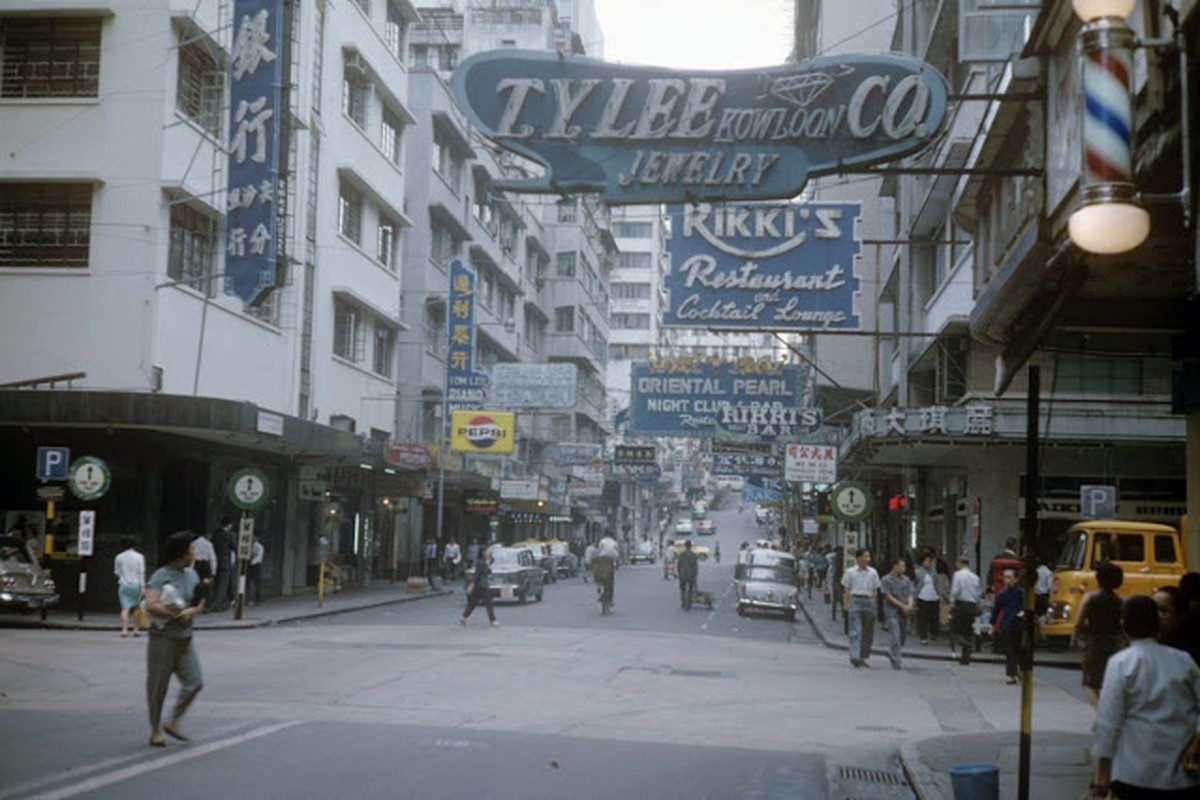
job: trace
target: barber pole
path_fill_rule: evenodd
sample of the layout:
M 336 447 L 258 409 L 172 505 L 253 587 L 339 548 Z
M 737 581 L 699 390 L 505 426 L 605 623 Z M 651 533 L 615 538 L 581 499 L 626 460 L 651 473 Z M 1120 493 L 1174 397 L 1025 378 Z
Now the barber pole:
M 1084 107 L 1083 141 L 1084 145 L 1084 184 L 1132 183 L 1131 151 L 1132 147 L 1132 119 L 1130 85 L 1132 63 L 1133 31 L 1122 22 L 1104 18 L 1089 25 L 1083 37 L 1085 55 L 1083 67 Z

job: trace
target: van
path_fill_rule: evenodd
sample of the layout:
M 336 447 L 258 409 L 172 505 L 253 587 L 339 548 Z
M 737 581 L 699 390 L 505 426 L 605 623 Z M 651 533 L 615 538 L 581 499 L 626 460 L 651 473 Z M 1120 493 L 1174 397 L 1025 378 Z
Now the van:
M 1122 598 L 1138 594 L 1150 594 L 1159 587 L 1178 584 L 1186 569 L 1180 532 L 1170 526 L 1152 523 L 1105 520 L 1089 520 L 1074 524 L 1069 530 L 1055 568 L 1047 619 L 1043 626 L 1043 633 L 1049 637 L 1068 637 L 1072 634 L 1081 600 L 1084 594 L 1097 588 L 1095 568 L 1105 561 L 1111 561 L 1122 568 L 1125 577 L 1118 593 Z

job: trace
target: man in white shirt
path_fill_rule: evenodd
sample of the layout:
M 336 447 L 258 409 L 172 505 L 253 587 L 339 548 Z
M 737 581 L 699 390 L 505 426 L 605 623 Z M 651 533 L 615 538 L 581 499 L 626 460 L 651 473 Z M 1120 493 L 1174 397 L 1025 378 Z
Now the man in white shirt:
M 265 550 L 258 537 L 254 537 L 248 564 L 247 581 L 247 597 L 253 597 L 253 604 L 257 606 L 261 601 L 261 572 Z
M 135 538 L 126 536 L 121 539 L 122 551 L 114 558 L 114 573 L 118 580 L 118 592 L 120 607 L 121 637 L 128 637 L 130 611 L 139 605 L 145 588 L 145 563 L 144 556 L 135 550 Z M 141 636 L 135 615 L 133 629 L 133 636 Z
M 217 570 L 217 557 L 208 532 L 203 532 L 193 540 L 192 547 L 194 558 L 193 567 L 200 579 L 199 596 L 209 600 L 213 589 L 213 583 Z M 209 613 L 213 600 L 204 606 L 203 613 Z
M 1035 613 L 1038 618 L 1044 617 L 1048 611 L 1050 595 L 1053 584 L 1053 571 L 1044 563 L 1039 563 L 1036 571 L 1035 594 Z
M 602 592 L 606 592 L 611 606 L 613 601 L 615 586 L 614 571 L 620 557 L 620 546 L 610 532 L 606 532 L 597 544 L 596 552 L 593 558 L 593 571 Z M 608 564 L 598 564 L 603 559 L 607 559 Z
M 870 566 L 871 554 L 868 548 L 861 548 L 856 551 L 856 563 L 843 574 L 842 583 L 844 590 L 844 607 L 849 615 L 849 654 L 852 665 L 857 668 L 865 666 L 870 655 L 876 621 L 876 598 L 881 582 L 876 570 Z
M 960 649 L 959 664 L 969 665 L 974 641 L 974 623 L 978 615 L 978 606 L 981 590 L 980 578 L 970 570 L 968 558 L 964 555 L 957 559 L 957 567 L 952 579 L 950 592 L 951 610 L 951 643 L 957 642 Z
M 1175 800 L 1200 796 L 1200 670 L 1188 654 L 1156 642 L 1160 622 L 1154 600 L 1142 594 L 1127 598 L 1122 609 L 1122 624 L 1131 644 L 1111 657 L 1107 664 L 1099 700 L 1092 755 L 1097 759 L 1092 788 L 1095 796 L 1105 796 L 1111 788 L 1118 798 L 1154 797 Z

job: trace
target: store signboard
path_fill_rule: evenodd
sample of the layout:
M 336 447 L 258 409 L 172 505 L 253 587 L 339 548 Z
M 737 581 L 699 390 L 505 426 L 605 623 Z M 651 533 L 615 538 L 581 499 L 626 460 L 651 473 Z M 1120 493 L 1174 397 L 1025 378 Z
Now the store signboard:
M 475 326 L 474 322 L 476 275 L 475 270 L 460 259 L 452 259 L 450 263 L 449 315 L 447 330 L 447 372 L 446 381 L 447 399 L 446 406 L 452 411 L 483 408 L 488 398 L 489 375 L 474 368 Z
M 475 128 L 495 143 L 545 167 L 541 176 L 493 182 L 496 189 L 544 194 L 571 192 L 597 193 L 609 204 L 669 203 L 782 199 L 797 196 L 811 177 L 898 159 L 920 151 L 938 139 L 946 116 L 948 92 L 946 80 L 928 64 L 902 54 L 839 54 L 779 66 L 731 71 L 673 69 L 610 63 L 566 53 L 501 49 L 475 54 L 458 66 L 452 80 L 455 97 Z
M 569 363 L 529 363 L 499 362 L 492 367 L 491 382 L 491 402 L 494 407 L 509 409 L 555 408 L 572 408 L 575 404 L 578 367 Z
M 665 327 L 714 327 L 750 330 L 855 330 L 860 329 L 858 259 L 862 244 L 856 228 L 862 205 L 857 203 L 782 203 L 766 204 L 689 204 L 668 209 L 672 221 L 669 245 L 671 268 L 664 282 L 668 300 L 662 323 Z
M 787 444 L 785 452 L 785 479 L 790 482 L 809 482 L 821 484 L 830 484 L 837 481 L 838 447 L 833 445 Z

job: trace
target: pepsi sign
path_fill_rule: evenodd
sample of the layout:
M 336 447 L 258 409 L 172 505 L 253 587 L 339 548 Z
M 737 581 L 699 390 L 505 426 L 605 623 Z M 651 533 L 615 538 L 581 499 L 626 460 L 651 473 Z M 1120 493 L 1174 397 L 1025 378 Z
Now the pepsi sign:
M 617 64 L 566 54 L 504 49 L 475 54 L 463 62 L 452 76 L 455 96 L 475 127 L 499 145 L 545 166 L 544 176 L 493 182 L 497 189 L 544 194 L 593 191 L 610 204 L 678 203 L 711 200 L 766 200 L 797 196 L 811 177 L 901 158 L 922 150 L 938 138 L 946 116 L 948 93 L 947 81 L 929 64 L 895 53 L 828 56 L 781 66 L 733 71 L 686 71 Z
M 451 451 L 469 453 L 512 453 L 514 448 L 515 414 L 508 412 L 498 412 L 467 410 L 458 410 L 451 414 Z

